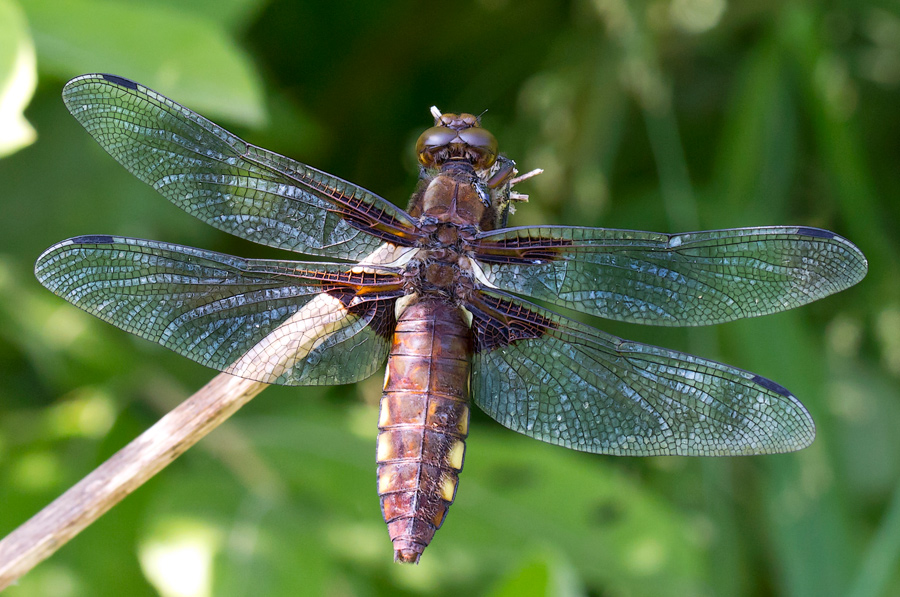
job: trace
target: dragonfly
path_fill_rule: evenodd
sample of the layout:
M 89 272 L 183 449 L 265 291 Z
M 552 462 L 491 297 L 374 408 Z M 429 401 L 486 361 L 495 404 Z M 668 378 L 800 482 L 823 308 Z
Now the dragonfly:
M 78 236 L 53 245 L 36 260 L 35 275 L 52 292 L 105 321 L 219 371 L 264 383 L 290 386 L 348 384 L 368 378 L 387 365 L 378 421 L 377 490 L 397 562 L 417 563 L 453 503 L 463 463 L 472 402 L 505 427 L 538 440 L 590 453 L 629 456 L 673 455 L 726 456 L 790 452 L 808 446 L 816 436 L 812 416 L 790 391 L 763 376 L 698 356 L 622 339 L 537 305 L 530 298 L 591 316 L 657 326 L 701 326 L 775 313 L 806 304 L 857 284 L 867 274 L 867 260 L 854 244 L 833 232 L 806 226 L 768 226 L 671 234 L 573 226 L 506 227 L 513 203 L 524 198 L 512 188 L 524 179 L 477 116 L 433 111 L 434 123 L 416 141 L 420 178 L 406 210 L 361 187 L 245 141 L 185 107 L 136 82 L 115 75 L 91 74 L 71 79 L 62 92 L 68 110 L 115 160 L 180 208 L 216 228 L 255 243 L 334 261 L 330 262 L 243 258 L 171 243 L 109 235 Z

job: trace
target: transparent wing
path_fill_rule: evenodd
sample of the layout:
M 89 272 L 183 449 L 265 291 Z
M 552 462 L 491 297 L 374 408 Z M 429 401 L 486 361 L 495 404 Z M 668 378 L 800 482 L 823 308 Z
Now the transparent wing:
M 472 378 L 473 401 L 504 426 L 537 439 L 581 451 L 618 455 L 738 455 L 785 452 L 802 449 L 813 441 L 816 429 L 808 412 L 790 392 L 772 381 L 734 367 L 671 350 L 623 340 L 502 293 L 481 292 L 467 307 L 473 314 L 475 345 Z
M 91 74 L 74 78 L 64 87 L 63 98 L 68 109 L 104 149 L 139 179 L 145 182 L 182 209 L 217 228 L 253 242 L 303 253 L 357 261 L 378 248 L 383 241 L 405 246 L 414 242 L 413 221 L 404 211 L 367 190 L 283 156 L 249 144 L 201 116 L 140 84 L 116 76 Z
M 596 316 L 630 322 L 670 326 L 707 325 L 773 313 L 803 305 L 852 286 L 865 276 L 868 265 L 862 252 L 849 241 L 829 231 L 806 227 L 765 227 L 697 232 L 674 235 L 614 229 L 566 227 L 523 227 L 481 234 L 474 249 L 488 282 L 504 290 L 519 293 Z
M 88 312 L 124 330 L 160 344 L 203 365 L 261 382 L 288 385 L 317 385 L 351 383 L 365 378 L 377 371 L 386 358 L 393 326 L 393 300 L 402 293 L 398 277 L 391 271 L 374 268 L 350 270 L 351 265 L 244 259 L 194 248 L 146 240 L 108 236 L 83 236 L 60 242 L 42 253 L 35 266 L 36 277 L 49 290 Z

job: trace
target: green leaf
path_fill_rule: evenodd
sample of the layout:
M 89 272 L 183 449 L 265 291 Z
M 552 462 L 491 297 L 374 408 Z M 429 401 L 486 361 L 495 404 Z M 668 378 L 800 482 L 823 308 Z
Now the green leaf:
M 492 597 L 521 597 L 526 596 L 545 597 L 579 597 L 587 594 L 571 566 L 548 554 L 544 554 L 536 557 L 524 560 L 523 565 L 505 577 L 488 594 Z
M 729 102 L 728 111 L 716 161 L 716 187 L 722 197 L 717 208 L 726 214 L 740 214 L 746 225 L 782 218 L 795 171 L 797 147 L 796 135 L 797 130 L 794 100 L 786 83 L 784 61 L 777 46 L 769 38 L 750 51 L 741 63 L 736 88 Z
M 549 590 L 550 576 L 549 562 L 543 560 L 536 560 L 527 563 L 507 578 L 492 593 L 492 597 L 516 597 L 524 595 L 546 596 L 552 594 Z
M 502 566 L 504 557 L 520 558 L 542 548 L 559 552 L 588 584 L 605 587 L 608 594 L 684 595 L 701 593 L 705 571 L 703 547 L 696 531 L 687 519 L 658 496 L 622 474 L 615 458 L 583 454 L 545 445 L 503 429 L 472 429 L 456 501 L 432 548 L 433 558 L 443 551 L 460 550 L 459 556 L 474 545 L 480 550 L 476 557 Z
M 98 0 L 73 0 L 63 3 L 46 0 L 30 0 L 26 7 L 33 29 L 43 71 L 65 78 L 89 72 L 111 73 L 136 80 L 211 118 L 222 118 L 251 127 L 261 126 L 265 120 L 262 84 L 246 54 L 217 22 L 166 6 L 127 4 Z
M 33 94 L 36 83 L 36 64 L 34 48 L 25 19 L 18 4 L 12 0 L 0 0 L 0 157 L 10 154 L 32 143 L 36 138 L 36 132 L 26 120 L 23 113 Z

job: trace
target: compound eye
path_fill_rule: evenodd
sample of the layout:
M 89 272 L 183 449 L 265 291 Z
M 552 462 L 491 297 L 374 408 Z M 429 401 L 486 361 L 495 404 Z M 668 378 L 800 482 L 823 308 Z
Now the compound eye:
M 466 144 L 470 148 L 476 150 L 479 156 L 475 166 L 481 168 L 486 168 L 491 166 L 495 161 L 498 149 L 498 144 L 495 138 L 490 132 L 485 129 L 477 127 L 473 127 L 459 131 L 459 136 Z
M 430 166 L 433 162 L 433 157 L 430 152 L 437 148 L 444 147 L 453 141 L 457 136 L 457 131 L 441 126 L 435 126 L 422 133 L 418 139 L 416 145 L 416 151 L 419 160 L 423 165 Z

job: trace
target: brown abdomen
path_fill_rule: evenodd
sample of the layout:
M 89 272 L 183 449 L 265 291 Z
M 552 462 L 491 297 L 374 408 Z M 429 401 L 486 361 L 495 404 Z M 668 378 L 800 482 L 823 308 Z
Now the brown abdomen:
M 458 473 L 462 469 L 469 416 L 469 329 L 457 308 L 435 299 L 425 299 L 405 309 L 398 321 L 388 362 L 383 396 L 381 401 L 377 450 L 378 489 L 382 511 L 395 551 L 395 561 L 416 563 L 444 519 L 456 492 Z

